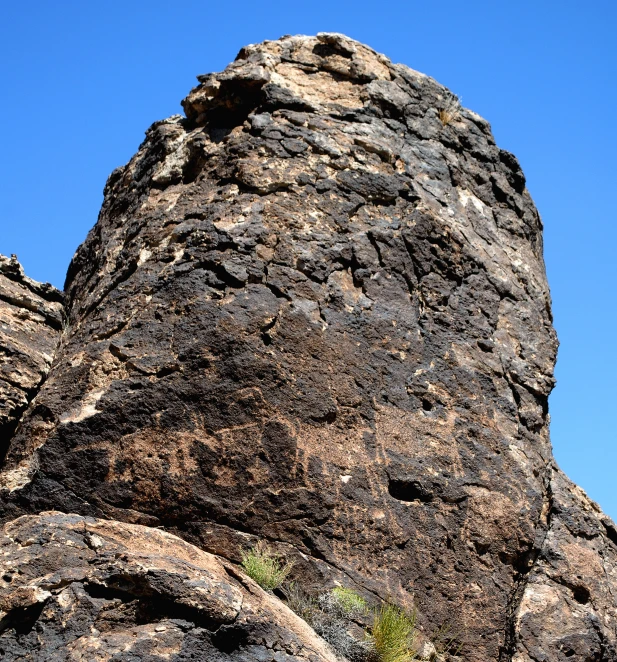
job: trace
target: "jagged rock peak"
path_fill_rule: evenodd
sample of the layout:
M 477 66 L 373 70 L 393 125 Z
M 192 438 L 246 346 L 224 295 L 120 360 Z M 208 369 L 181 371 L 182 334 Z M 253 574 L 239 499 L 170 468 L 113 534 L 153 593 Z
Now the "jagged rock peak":
M 53 327 L 61 328 L 63 317 L 62 312 L 63 294 L 49 283 L 41 283 L 33 280 L 26 276 L 22 266 L 18 260 L 16 255 L 12 255 L 10 258 L 0 254 L 0 276 L 14 283 L 16 288 L 12 301 L 8 282 L 3 286 L 1 296 L 7 302 L 30 310 L 45 317 Z
M 295 36 L 248 46 L 242 49 L 234 62 L 227 67 L 224 72 L 198 76 L 200 84 L 182 103 L 188 119 L 198 122 L 206 120 L 206 115 L 213 110 L 221 109 L 221 102 L 236 113 L 255 100 L 247 91 L 252 87 L 257 93 L 262 87 L 265 100 L 270 105 L 283 104 L 287 107 L 296 106 L 298 110 L 325 110 L 333 108 L 361 108 L 368 97 L 360 84 L 375 82 L 370 89 L 379 90 L 385 82 L 390 82 L 397 76 L 397 70 L 420 79 L 425 77 L 407 68 L 393 66 L 388 59 L 369 48 L 342 35 L 331 33 L 321 33 L 317 37 Z M 405 101 L 403 91 L 393 86 L 387 86 L 399 99 Z M 243 90 L 243 98 L 236 104 L 233 99 L 240 84 Z
M 308 589 L 340 585 L 415 609 L 427 637 L 443 625 L 456 634 L 464 661 L 616 660 L 617 531 L 613 523 L 554 465 L 548 431 L 548 402 L 557 348 L 542 252 L 542 225 L 515 157 L 495 144 L 488 124 L 437 83 L 339 34 L 313 37 L 292 37 L 247 47 L 223 73 L 204 76 L 184 101 L 185 115 L 154 123 L 132 161 L 110 175 L 99 220 L 71 262 L 66 284 L 68 325 L 48 376 L 13 436 L 0 477 L 0 514 L 8 527 L 47 508 L 137 526 L 162 527 L 206 551 L 237 563 L 244 548 L 263 538 L 295 562 L 294 578 Z M 250 651 L 241 645 L 234 654 L 245 660 Z

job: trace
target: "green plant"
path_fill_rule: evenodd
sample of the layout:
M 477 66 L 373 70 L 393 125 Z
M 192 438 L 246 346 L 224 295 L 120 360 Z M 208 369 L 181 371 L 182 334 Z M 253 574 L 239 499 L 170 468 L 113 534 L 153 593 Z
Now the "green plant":
M 280 556 L 261 540 L 252 549 L 242 553 L 242 566 L 247 575 L 257 582 L 260 586 L 266 590 L 272 590 L 281 586 L 289 574 L 293 566 L 293 562 L 283 561 Z
M 415 646 L 416 634 L 416 611 L 410 613 L 391 603 L 385 603 L 374 609 L 369 609 L 367 602 L 361 595 L 352 589 L 340 586 L 319 594 L 310 594 L 294 582 L 290 582 L 282 589 L 288 606 L 301 617 L 331 646 L 338 656 L 350 662 L 410 662 L 419 658 Z M 448 628 L 441 628 L 438 632 L 444 643 L 443 652 L 451 651 L 453 642 Z M 364 630 L 363 621 L 368 615 L 373 615 L 373 623 L 369 633 Z M 433 653 L 438 649 L 432 647 Z
M 415 612 L 410 614 L 395 605 L 386 603 L 381 606 L 375 613 L 371 636 L 375 651 L 380 662 L 408 662 L 415 659 L 417 655 L 413 645 L 416 635 L 416 617 Z
M 362 630 L 353 620 L 368 612 L 366 601 L 352 589 L 338 587 L 320 594 L 309 594 L 294 582 L 290 582 L 282 589 L 288 606 L 311 626 L 332 648 L 339 658 L 352 662 L 373 662 L 373 647 L 372 640 L 362 636 Z
M 342 614 L 350 618 L 356 617 L 365 614 L 368 608 L 367 602 L 362 596 L 352 589 L 338 586 L 331 590 L 330 594 L 334 602 L 338 607 Z

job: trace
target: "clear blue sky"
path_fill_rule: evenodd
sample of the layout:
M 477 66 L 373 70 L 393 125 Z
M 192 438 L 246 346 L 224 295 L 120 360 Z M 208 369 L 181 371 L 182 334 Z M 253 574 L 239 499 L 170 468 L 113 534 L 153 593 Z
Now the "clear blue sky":
M 564 470 L 617 519 L 617 492 L 614 488 L 617 465 L 617 352 L 615 346 L 617 271 L 614 248 L 617 243 L 617 1 L 523 0 L 502 3 L 497 0 L 313 1 L 222 2 L 117 0 L 4 2 L 0 29 L 1 72 L 0 253 L 16 253 L 31 277 L 61 286 L 73 252 L 96 221 L 106 175 L 133 155 L 150 123 L 181 111 L 179 102 L 194 84 L 196 74 L 223 69 L 243 45 L 298 32 L 341 31 L 440 81 L 462 97 L 464 104 L 491 121 L 498 144 L 518 155 L 545 225 L 545 253 L 554 306 L 555 321 L 561 344 L 557 369 L 558 385 L 550 400 L 552 438 L 557 459 Z

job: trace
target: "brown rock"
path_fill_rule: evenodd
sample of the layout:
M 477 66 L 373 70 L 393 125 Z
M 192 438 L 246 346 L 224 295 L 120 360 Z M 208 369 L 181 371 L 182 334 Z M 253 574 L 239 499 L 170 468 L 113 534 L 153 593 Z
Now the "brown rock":
M 512 661 L 521 662 L 543 659 L 617 660 L 615 645 L 615 626 L 617 622 L 617 603 L 614 593 L 617 580 L 617 530 L 614 524 L 584 492 L 555 468 L 551 480 L 552 497 L 548 529 L 537 560 L 521 585 L 517 607 L 512 624 L 512 642 L 516 651 Z
M 239 660 L 335 662 L 335 658 L 322 640 L 294 613 L 229 564 L 159 529 L 50 512 L 34 516 L 24 516 L 4 526 L 0 539 L 0 655 L 2 660 L 159 660 L 164 659 Z
M 99 221 L 75 256 L 67 278 L 69 329 L 50 375 L 11 444 L 2 476 L 4 520 L 49 508 L 165 528 L 203 548 L 237 561 L 245 541 L 264 537 L 297 559 L 297 577 L 306 584 L 325 585 L 335 580 L 419 610 L 421 623 L 428 633 L 445 623 L 461 635 L 463 660 L 615 660 L 616 528 L 554 466 L 548 432 L 547 407 L 557 346 L 542 255 L 542 226 L 515 156 L 496 147 L 488 124 L 469 109 L 452 109 L 452 95 L 439 84 L 339 34 L 288 38 L 245 48 L 224 72 L 205 76 L 184 101 L 186 119 L 177 116 L 152 125 L 136 157 L 109 177 Z M 448 122 L 438 112 L 448 107 Z

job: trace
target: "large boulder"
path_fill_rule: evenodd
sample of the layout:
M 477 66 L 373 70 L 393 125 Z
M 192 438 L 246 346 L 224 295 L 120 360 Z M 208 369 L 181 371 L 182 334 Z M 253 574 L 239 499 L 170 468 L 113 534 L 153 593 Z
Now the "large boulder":
M 339 34 L 321 34 L 316 37 L 289 37 L 244 48 L 225 72 L 203 76 L 183 103 L 186 114 L 153 124 L 134 159 L 109 177 L 100 218 L 71 263 L 66 284 L 68 328 L 51 372 L 13 439 L 0 478 L 3 519 L 50 509 L 168 529 L 199 547 L 236 561 L 245 541 L 265 538 L 296 559 L 297 577 L 307 585 L 326 585 L 336 580 L 416 609 L 427 633 L 445 625 L 462 644 L 461 655 L 469 661 L 508 660 L 615 659 L 617 533 L 612 522 L 558 471 L 551 454 L 547 408 L 557 347 L 542 254 L 542 225 L 516 158 L 495 145 L 488 122 L 466 109 L 442 85 Z
M 278 662 L 336 662 L 326 644 L 299 617 L 231 565 L 159 529 L 47 511 L 37 516 L 24 516 L 4 526 L 0 534 L 0 659 L 7 661 L 113 661 L 212 660 Z

